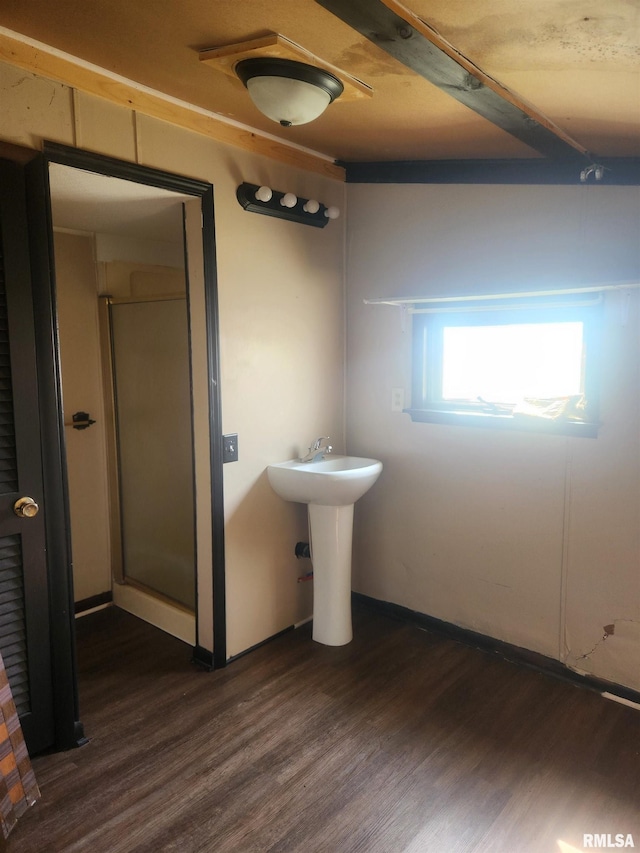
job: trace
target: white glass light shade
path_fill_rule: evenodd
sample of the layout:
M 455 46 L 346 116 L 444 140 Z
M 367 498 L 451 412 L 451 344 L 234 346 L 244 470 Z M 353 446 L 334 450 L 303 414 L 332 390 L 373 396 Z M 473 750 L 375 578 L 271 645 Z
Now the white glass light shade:
M 314 199 L 310 199 L 303 205 L 303 210 L 308 213 L 313 214 L 317 213 L 320 207 L 319 202 Z
M 261 57 L 242 60 L 235 67 L 235 72 L 247 88 L 252 101 L 263 114 L 284 126 L 299 125 L 309 122 L 321 115 L 329 104 L 342 94 L 344 88 L 342 82 L 328 71 L 296 61 L 270 57 Z
M 293 208 L 297 203 L 297 196 L 294 194 L 289 192 L 284 194 L 280 201 L 281 205 L 288 208 Z
M 337 219 L 340 215 L 340 209 L 335 206 L 329 206 L 325 211 L 325 216 L 330 219 Z
M 310 83 L 285 77 L 266 76 L 264 77 L 254 77 L 248 80 L 246 85 L 250 96 L 257 108 L 266 116 L 284 126 L 300 125 L 310 122 L 322 114 L 332 100 L 327 92 Z
M 271 200 L 273 194 L 271 188 L 267 186 L 260 186 L 255 193 L 255 197 L 258 201 L 265 202 L 265 203 Z

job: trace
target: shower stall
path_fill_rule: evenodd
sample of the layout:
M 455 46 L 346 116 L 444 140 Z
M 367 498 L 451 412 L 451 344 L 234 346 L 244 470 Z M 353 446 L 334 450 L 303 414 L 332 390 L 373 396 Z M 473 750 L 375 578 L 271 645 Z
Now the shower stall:
M 179 294 L 159 296 L 100 297 L 108 432 L 107 449 L 111 504 L 110 520 L 113 575 L 116 585 L 124 585 L 173 607 L 193 612 L 196 602 L 194 475 L 188 309 L 186 295 Z

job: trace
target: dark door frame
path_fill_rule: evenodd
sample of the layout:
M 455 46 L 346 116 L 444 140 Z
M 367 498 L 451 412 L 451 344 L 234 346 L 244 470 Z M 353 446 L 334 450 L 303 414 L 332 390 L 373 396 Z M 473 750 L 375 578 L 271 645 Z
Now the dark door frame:
M 196 644 L 193 659 L 209 668 L 225 667 L 227 661 L 226 646 L 225 563 L 222 473 L 223 468 L 216 256 L 213 187 L 210 183 L 146 167 L 55 143 L 45 142 L 42 153 L 26 166 L 32 275 L 37 348 L 40 414 L 42 425 L 44 492 L 51 614 L 51 640 L 57 748 L 68 748 L 82 743 L 84 736 L 79 717 L 70 533 L 70 518 L 62 410 L 62 390 L 57 325 L 55 269 L 48 164 L 53 163 L 164 189 L 201 199 L 208 362 L 209 411 L 212 498 L 214 654 Z

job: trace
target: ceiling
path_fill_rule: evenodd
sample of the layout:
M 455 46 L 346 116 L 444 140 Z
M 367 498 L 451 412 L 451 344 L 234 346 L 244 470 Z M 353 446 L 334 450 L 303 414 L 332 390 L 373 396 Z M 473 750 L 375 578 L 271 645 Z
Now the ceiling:
M 93 0 L 81 3 L 76 0 L 1 0 L 0 25 L 154 89 L 344 162 L 540 157 L 540 153 L 447 94 L 313 0 Z M 476 66 L 534 108 L 596 157 L 640 157 L 640 3 L 636 0 L 456 0 L 405 0 L 405 5 Z M 264 36 L 272 32 L 280 33 L 319 57 L 372 86 L 374 97 L 341 104 L 339 99 L 315 123 L 284 129 L 257 112 L 241 82 L 199 62 L 198 51 Z
M 181 243 L 183 234 L 182 203 L 188 197 L 160 188 L 74 168 L 51 162 L 49 171 L 53 227 L 91 233 L 116 234 L 148 240 Z

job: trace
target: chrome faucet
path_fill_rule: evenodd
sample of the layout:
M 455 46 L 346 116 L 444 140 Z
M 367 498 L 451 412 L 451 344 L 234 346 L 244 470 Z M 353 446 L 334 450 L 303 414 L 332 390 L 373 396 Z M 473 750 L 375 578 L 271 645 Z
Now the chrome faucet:
M 301 457 L 299 461 L 303 463 L 308 462 L 314 462 L 322 460 L 326 455 L 332 452 L 332 446 L 327 444 L 323 444 L 323 442 L 328 442 L 330 437 L 318 437 L 309 448 L 307 454 Z

